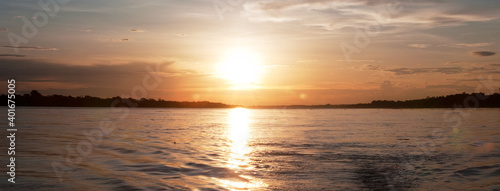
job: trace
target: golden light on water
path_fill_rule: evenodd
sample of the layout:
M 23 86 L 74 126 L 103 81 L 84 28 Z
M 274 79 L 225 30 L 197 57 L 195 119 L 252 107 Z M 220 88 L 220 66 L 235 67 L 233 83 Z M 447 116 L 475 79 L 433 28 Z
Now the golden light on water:
M 245 179 L 245 181 L 240 181 L 224 180 L 220 180 L 221 186 L 226 187 L 224 188 L 229 188 L 232 190 L 239 190 L 252 189 L 264 187 L 267 187 L 268 185 L 261 181 L 256 180 L 248 176 L 240 175 L 240 178 Z
M 252 152 L 252 148 L 248 146 L 248 141 L 251 135 L 251 113 L 248 109 L 242 108 L 235 108 L 230 111 L 228 119 L 228 123 L 229 125 L 227 134 L 227 138 L 230 144 L 229 147 L 229 153 L 226 166 L 234 171 L 235 173 L 239 173 L 243 171 L 253 169 L 253 167 L 250 163 L 250 159 L 248 155 Z M 268 185 L 263 182 L 252 177 L 240 174 L 238 178 L 234 179 L 223 179 L 219 180 L 220 186 L 233 190 L 249 189 L 256 188 L 265 187 Z
M 229 121 L 228 138 L 230 142 L 230 158 L 228 161 L 228 167 L 232 169 L 247 169 L 252 167 L 248 165 L 249 160 L 247 155 L 250 151 L 250 148 L 248 146 L 248 140 L 250 133 L 250 125 L 249 127 L 250 119 L 250 113 L 247 109 L 241 108 L 236 108 L 230 111 L 229 117 Z

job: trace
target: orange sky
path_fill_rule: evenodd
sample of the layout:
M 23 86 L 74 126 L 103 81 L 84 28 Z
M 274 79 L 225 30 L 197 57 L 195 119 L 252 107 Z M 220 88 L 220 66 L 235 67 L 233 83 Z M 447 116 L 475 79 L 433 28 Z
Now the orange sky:
M 375 99 L 403 100 L 458 93 L 480 91 L 487 93 L 498 92 L 500 72 L 499 52 L 500 1 L 453 1 L 449 0 L 395 1 L 370 1 L 366 0 L 344 1 L 321 0 L 309 1 L 287 0 L 269 0 L 229 1 L 224 0 L 158 1 L 143 2 L 110 0 L 105 2 L 73 0 L 48 6 L 34 2 L 0 1 L 0 75 L 2 79 L 13 78 L 18 82 L 18 91 L 24 94 L 35 88 L 43 94 L 88 95 L 104 97 L 123 96 L 135 96 L 181 101 L 211 101 L 245 105 L 316 104 L 334 104 L 368 102 Z M 144 78 L 150 84 L 158 82 L 154 87 L 144 87 Z M 151 74 L 162 80 L 151 79 Z

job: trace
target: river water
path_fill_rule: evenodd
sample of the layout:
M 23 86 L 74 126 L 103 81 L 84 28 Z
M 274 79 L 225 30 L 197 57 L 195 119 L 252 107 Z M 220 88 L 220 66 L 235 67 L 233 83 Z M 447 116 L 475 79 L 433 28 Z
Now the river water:
M 0 190 L 327 190 L 500 190 L 500 109 L 320 109 L 314 110 L 296 109 L 172 109 L 114 108 L 47 108 L 22 107 L 17 109 L 16 118 L 16 184 L 7 183 L 7 174 L 0 183 Z M 5 174 L 9 160 L 6 152 L 1 152 L 0 157 Z M 0 146 L 1 150 L 7 151 L 8 143 L 7 138 Z

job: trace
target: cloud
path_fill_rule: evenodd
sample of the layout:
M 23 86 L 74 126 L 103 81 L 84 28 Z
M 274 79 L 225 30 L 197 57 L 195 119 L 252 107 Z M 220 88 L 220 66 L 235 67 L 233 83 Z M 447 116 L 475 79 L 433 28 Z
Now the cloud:
M 297 10 L 324 10 L 342 7 L 357 6 L 375 6 L 382 5 L 390 3 L 383 0 L 290 0 L 286 1 L 268 0 L 261 0 L 254 2 L 248 2 L 244 4 L 245 8 L 250 10 L 271 11 Z
M 79 32 L 85 32 L 88 33 L 93 31 L 90 29 L 86 29 L 72 28 L 66 27 L 65 30 Z
M 433 72 L 434 72 L 446 74 L 456 74 L 464 72 L 464 69 L 459 67 L 452 67 L 448 68 L 435 68 L 430 70 Z
M 358 63 L 369 62 L 379 62 L 381 61 L 373 60 L 335 60 L 338 62 L 354 62 Z
M 16 48 L 21 49 L 32 50 L 49 51 L 56 51 L 60 49 L 54 48 L 39 47 L 35 46 L 16 46 L 18 47 L 12 46 L 0 46 L 0 47 L 5 48 Z
M 447 74 L 454 74 L 461 73 L 465 70 L 463 68 L 457 67 L 449 67 L 445 68 L 397 68 L 385 70 L 384 71 L 392 72 L 396 75 L 405 75 L 423 73 L 434 73 L 432 72 Z
M 381 66 L 379 65 L 366 64 L 360 67 L 362 68 L 359 69 L 364 70 L 381 70 Z
M 381 90 L 388 91 L 393 89 L 393 85 L 392 85 L 391 81 L 384 81 L 380 86 Z
M 129 30 L 132 32 L 145 32 L 145 30 L 137 29 L 133 28 Z
M 262 1 L 252 2 L 248 2 L 244 4 L 244 8 L 247 10 L 262 11 L 280 11 L 290 9 L 299 9 L 303 8 L 310 9 L 323 9 L 328 8 L 333 1 L 329 0 L 314 0 L 306 1 L 302 0 L 282 1 L 263 0 L 265 1 L 260 0 Z
M 122 39 L 96 39 L 100 42 L 111 42 L 115 43 L 126 42 L 131 41 L 133 40 L 128 38 L 124 38 Z
M 16 79 L 16 86 L 19 82 L 19 88 L 15 90 L 21 93 L 35 89 L 44 94 L 81 95 L 89 95 L 103 97 L 111 97 L 116 96 L 127 97 L 132 96 L 135 98 L 145 97 L 150 98 L 161 98 L 169 100 L 186 101 L 195 93 L 201 95 L 205 92 L 220 90 L 226 91 L 227 85 L 223 79 L 213 77 L 213 74 L 203 73 L 193 70 L 180 69 L 172 67 L 173 62 L 131 62 L 111 65 L 105 64 L 83 65 L 71 65 L 53 62 L 48 60 L 4 58 L 0 57 L 0 76 L 7 77 L 12 77 Z M 135 89 L 139 86 L 147 88 L 145 84 L 153 85 L 156 78 L 149 75 L 153 74 L 162 80 L 157 86 L 147 90 L 146 95 Z M 221 99 L 220 95 L 227 95 L 227 92 L 219 92 L 218 96 L 208 97 L 201 96 L 208 100 L 223 101 L 228 102 L 228 99 Z M 152 70 L 147 70 L 148 66 Z
M 408 44 L 409 47 L 416 48 L 426 48 L 432 45 L 426 44 Z
M 118 95 L 122 92 L 115 92 L 117 89 L 128 90 L 136 85 L 143 84 L 143 77 L 151 73 L 145 68 L 150 67 L 153 72 L 161 77 L 173 76 L 177 74 L 192 75 L 180 70 L 174 70 L 169 67 L 173 62 L 156 63 L 136 62 L 127 63 L 115 65 L 69 65 L 41 60 L 29 59 L 0 58 L 0 76 L 11 76 L 24 83 L 34 83 L 42 85 L 48 89 L 72 89 L 72 87 L 89 87 L 98 88 L 99 90 L 108 88 L 108 95 Z M 63 88 L 61 83 L 67 84 L 71 84 L 71 87 Z M 57 83 L 57 86 L 50 86 Z M 158 71 L 156 68 L 158 65 Z
M 441 16 L 426 18 L 415 19 L 415 21 L 422 21 L 428 24 L 435 24 L 443 26 L 450 25 L 458 25 L 463 23 L 464 22 L 483 21 L 491 20 L 491 18 L 486 18 L 478 16 L 462 15 L 447 15 L 445 16 Z
M 393 69 L 389 69 L 384 71 L 392 72 L 396 75 L 404 75 L 420 73 L 426 73 L 430 71 L 428 69 L 418 68 L 395 68 Z
M 458 82 L 480 82 L 486 80 L 484 79 L 479 78 L 476 78 L 472 79 L 452 79 Z M 500 81 L 500 79 L 491 79 L 491 81 Z
M 491 21 L 499 18 L 500 4 L 498 1 L 455 1 L 433 0 L 407 1 L 398 1 L 402 12 L 394 12 L 388 16 L 383 14 L 394 2 L 382 0 L 292 0 L 284 1 L 270 0 L 247 1 L 243 6 L 245 10 L 241 13 L 251 22 L 294 22 L 294 24 L 301 24 L 306 26 L 319 27 L 324 30 L 336 30 L 353 27 L 358 28 L 370 25 L 377 24 L 380 19 L 387 21 L 383 23 L 383 30 L 393 29 L 399 31 L 413 31 L 419 28 L 426 29 L 444 26 L 449 26 L 464 25 L 469 22 L 474 22 Z
M 424 73 L 434 73 L 451 74 L 468 73 L 477 71 L 481 71 L 496 72 L 493 70 L 487 69 L 483 67 L 472 67 L 468 68 L 460 67 L 446 67 L 426 68 L 407 68 L 404 67 L 400 68 L 395 68 L 384 70 L 382 70 L 388 72 L 392 72 L 396 75 L 406 75 Z
M 25 57 L 25 55 L 13 54 L 0 54 L 0 57 Z
M 158 93 L 151 93 L 151 96 L 165 96 L 165 92 L 179 92 L 182 90 L 201 90 L 199 89 L 226 87 L 222 79 L 213 78 L 211 74 L 201 73 L 194 70 L 176 69 L 170 66 L 175 62 L 133 62 L 118 64 L 70 65 L 48 61 L 35 59 L 24 59 L 4 58 L 0 57 L 0 76 L 9 77 L 14 77 L 21 82 L 26 83 L 31 83 L 30 87 L 37 87 L 38 84 L 53 93 L 61 93 L 77 95 L 115 96 L 124 93 L 129 93 L 135 86 L 144 84 L 144 77 L 153 73 L 162 79 L 161 86 L 154 90 Z M 75 87 L 80 87 L 84 88 L 76 91 L 61 91 L 65 89 L 72 89 Z M 155 78 L 149 78 L 147 83 L 152 84 Z M 64 89 L 63 84 L 72 84 Z
M 463 69 L 470 72 L 475 71 L 482 71 L 489 70 L 483 67 L 472 67 L 470 68 Z
M 472 47 L 480 47 L 489 46 L 495 43 L 459 43 L 455 45 L 459 46 Z
M 13 75 L 26 80 L 33 80 L 37 81 L 40 79 L 51 79 L 59 81 L 68 81 L 79 82 L 88 81 L 95 77 L 101 77 L 110 78 L 120 76 L 130 76 L 146 72 L 145 68 L 149 63 L 142 63 L 136 62 L 117 65 L 69 65 L 30 59 L 17 60 L 5 59 L 0 59 L 2 65 L 0 65 L 0 76 L 6 76 Z M 168 66 L 174 62 L 166 62 L 161 66 Z M 162 70 L 162 72 L 172 72 L 168 70 Z
M 450 61 L 445 63 L 446 65 L 457 64 L 462 63 L 462 61 Z
M 426 86 L 426 88 L 437 89 L 450 89 L 463 90 L 465 89 L 470 90 L 474 88 L 475 87 L 464 85 L 447 84 L 443 84 L 445 85 L 432 85 Z
M 318 21 L 318 19 L 322 20 L 326 19 L 315 11 L 320 11 L 333 10 L 331 9 L 337 7 L 341 2 L 330 0 L 293 0 L 287 1 L 265 0 L 257 0 L 259 1 L 246 2 L 243 6 L 244 8 L 243 15 L 247 17 L 250 21 L 255 22 L 282 22 L 301 21 L 305 23 L 303 24 L 310 25 L 318 22 L 307 22 L 307 20 L 314 20 Z M 352 2 L 351 4 L 356 2 Z
M 473 56 L 484 57 L 488 56 L 492 56 L 496 54 L 495 52 L 485 51 L 474 51 L 469 53 Z

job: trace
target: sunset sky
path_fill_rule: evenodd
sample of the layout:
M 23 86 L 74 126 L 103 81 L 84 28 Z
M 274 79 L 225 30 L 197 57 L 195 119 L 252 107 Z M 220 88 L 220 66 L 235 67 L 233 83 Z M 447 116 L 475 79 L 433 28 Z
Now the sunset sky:
M 246 105 L 315 104 L 335 104 L 369 102 L 375 99 L 403 100 L 467 92 L 481 91 L 487 93 L 498 92 L 500 81 L 500 0 L 411 0 L 407 1 L 331 0 L 157 0 L 148 1 L 116 0 L 97 1 L 91 0 L 49 0 L 52 4 L 48 8 L 42 5 L 48 0 L 35 1 L 18 1 L 0 1 L 0 75 L 5 82 L 9 78 L 16 79 L 17 91 L 23 94 L 35 89 L 43 94 L 84 95 L 107 97 L 132 95 L 135 87 L 142 85 L 149 68 L 162 79 L 158 86 L 147 90 L 145 97 L 179 101 L 210 101 Z

